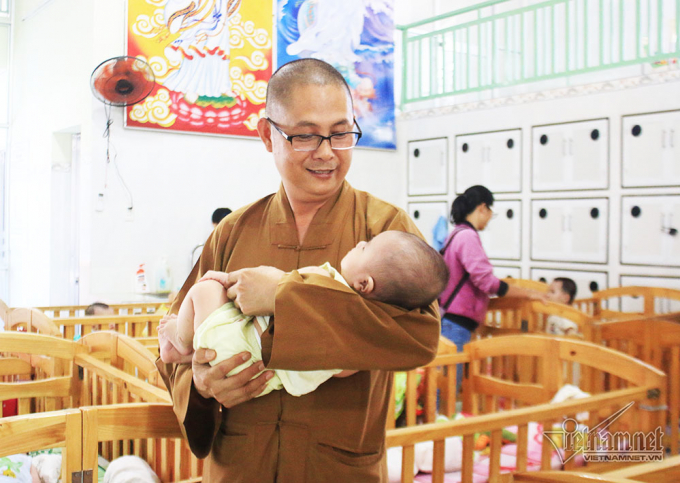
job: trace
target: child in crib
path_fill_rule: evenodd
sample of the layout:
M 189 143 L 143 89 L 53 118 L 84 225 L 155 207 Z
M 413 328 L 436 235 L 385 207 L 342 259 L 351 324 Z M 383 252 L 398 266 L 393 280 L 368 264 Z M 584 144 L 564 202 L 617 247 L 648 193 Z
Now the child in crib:
M 548 297 L 548 301 L 570 305 L 573 303 L 576 293 L 576 284 L 572 279 L 564 277 L 558 277 L 553 280 L 549 288 Z M 578 335 L 578 325 L 572 321 L 556 315 L 550 315 L 546 322 L 546 332 L 550 334 L 559 335 Z
M 327 263 L 319 267 L 307 267 L 297 270 L 302 274 L 317 274 L 333 278 L 366 298 L 397 305 L 409 310 L 432 304 L 448 282 L 448 270 L 439 253 L 415 235 L 398 231 L 387 231 L 379 234 L 370 241 L 358 243 L 341 261 L 341 274 Z M 238 373 L 261 359 L 260 336 L 268 326 L 269 317 L 252 317 L 243 315 L 227 298 L 226 291 L 219 282 L 208 280 L 196 284 L 190 289 L 180 307 L 178 315 L 167 316 L 161 322 L 158 330 L 161 359 L 165 362 L 186 363 L 191 361 L 194 348 L 214 349 L 217 355 L 210 365 L 216 364 L 240 352 L 251 352 L 251 359 L 233 370 L 228 376 Z M 275 370 L 275 376 L 268 381 L 267 386 L 260 396 L 267 394 L 273 390 L 285 388 L 291 395 L 298 396 L 309 393 L 331 377 L 346 377 L 357 372 L 336 370 L 304 371 Z

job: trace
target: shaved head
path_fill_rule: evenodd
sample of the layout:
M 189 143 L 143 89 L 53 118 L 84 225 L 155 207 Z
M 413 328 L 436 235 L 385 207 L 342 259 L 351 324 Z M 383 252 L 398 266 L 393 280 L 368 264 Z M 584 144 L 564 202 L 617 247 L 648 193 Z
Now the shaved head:
M 268 83 L 266 99 L 266 106 L 267 116 L 272 117 L 281 107 L 285 107 L 295 89 L 301 86 L 309 85 L 326 86 L 337 86 L 345 89 L 351 104 L 352 98 L 350 88 L 341 74 L 332 65 L 317 59 L 306 58 L 293 61 L 283 65 L 273 74 Z

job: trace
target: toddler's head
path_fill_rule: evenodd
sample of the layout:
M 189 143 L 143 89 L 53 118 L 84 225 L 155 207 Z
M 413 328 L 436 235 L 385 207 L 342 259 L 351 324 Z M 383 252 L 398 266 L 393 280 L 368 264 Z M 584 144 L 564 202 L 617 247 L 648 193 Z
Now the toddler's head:
M 548 293 L 548 300 L 559 303 L 570 305 L 573 303 L 576 293 L 576 284 L 572 279 L 564 277 L 559 277 L 554 279 L 550 285 Z
M 362 241 L 341 260 L 341 273 L 348 283 L 352 287 L 365 297 L 411 309 L 428 305 L 434 301 L 445 287 L 449 276 L 448 269 L 440 254 L 417 236 L 399 231 L 387 231 L 379 234 L 367 242 Z

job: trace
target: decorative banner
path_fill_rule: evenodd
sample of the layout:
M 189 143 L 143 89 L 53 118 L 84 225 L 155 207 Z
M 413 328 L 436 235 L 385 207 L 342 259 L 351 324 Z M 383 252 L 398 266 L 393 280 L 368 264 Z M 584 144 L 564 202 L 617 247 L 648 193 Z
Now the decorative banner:
M 263 117 L 267 82 L 272 73 L 272 0 L 128 0 L 127 55 L 141 58 L 151 65 L 158 83 L 147 100 L 126 108 L 126 125 L 145 128 L 204 133 L 255 136 L 258 118 Z
M 311 57 L 323 60 L 335 66 L 343 75 L 352 89 L 356 119 L 364 134 L 358 146 L 392 149 L 396 149 L 393 58 L 394 54 L 394 41 L 393 0 L 278 0 L 277 27 L 278 31 L 277 48 L 278 66 L 299 58 Z

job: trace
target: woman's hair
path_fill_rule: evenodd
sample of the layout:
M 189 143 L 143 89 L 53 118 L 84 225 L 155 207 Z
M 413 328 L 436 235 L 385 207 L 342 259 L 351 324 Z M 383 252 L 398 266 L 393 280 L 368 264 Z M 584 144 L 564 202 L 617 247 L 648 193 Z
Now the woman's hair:
M 450 216 L 450 221 L 455 224 L 459 224 L 465 221 L 468 215 L 474 211 L 480 204 L 485 204 L 489 207 L 493 206 L 494 199 L 493 194 L 485 187 L 480 185 L 476 185 L 469 188 L 461 195 L 460 195 L 453 201 Z

